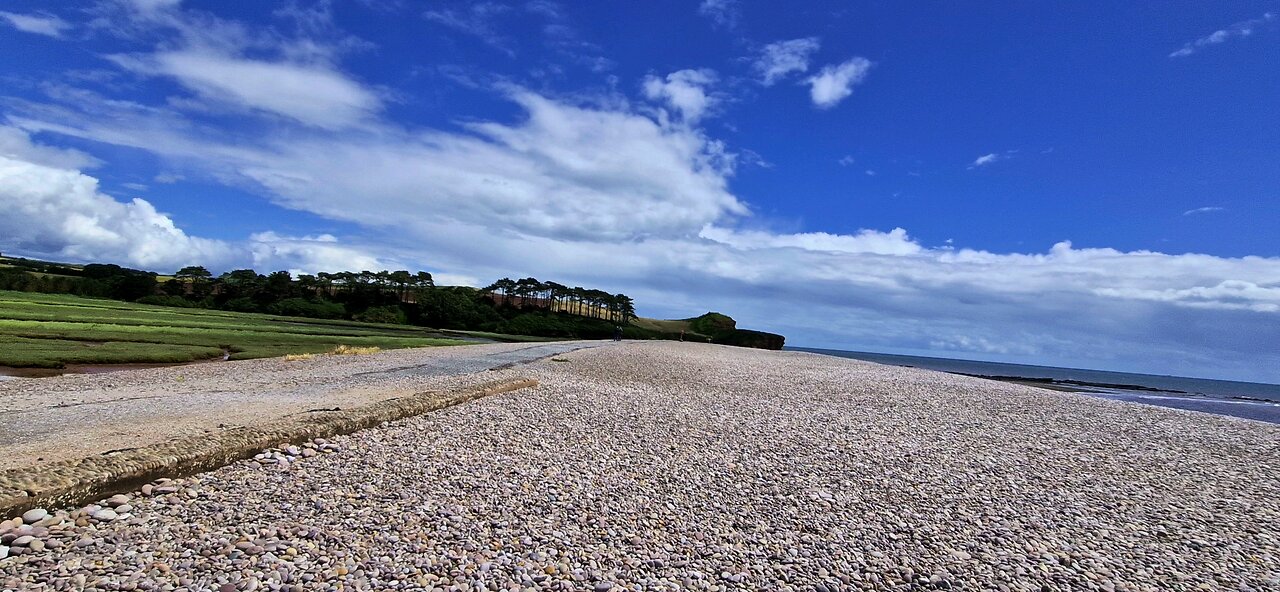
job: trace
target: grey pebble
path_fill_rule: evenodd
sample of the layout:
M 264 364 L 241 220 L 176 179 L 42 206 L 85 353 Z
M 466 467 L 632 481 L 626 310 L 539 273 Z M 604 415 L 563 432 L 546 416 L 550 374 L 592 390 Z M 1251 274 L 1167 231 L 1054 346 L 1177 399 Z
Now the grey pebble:
M 45 518 L 49 517 L 49 512 L 42 508 L 38 508 L 29 510 L 22 514 L 22 521 L 28 524 L 33 524 L 45 519 Z

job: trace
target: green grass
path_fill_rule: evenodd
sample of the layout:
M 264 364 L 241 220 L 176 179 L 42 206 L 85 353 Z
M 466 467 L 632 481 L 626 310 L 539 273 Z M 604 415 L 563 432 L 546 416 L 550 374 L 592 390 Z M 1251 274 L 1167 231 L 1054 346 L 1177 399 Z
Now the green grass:
M 631 320 L 631 324 L 640 328 L 669 335 L 679 335 L 683 330 L 686 338 L 692 341 L 697 341 L 708 340 L 709 336 L 697 332 L 692 329 L 690 320 L 664 320 L 638 317 Z
M 0 354 L 0 364 L 15 367 L 46 368 L 59 368 L 67 364 L 160 363 L 180 363 L 219 357 L 223 355 L 221 348 L 170 344 L 162 346 L 150 343 L 110 342 L 88 343 L 84 342 L 52 339 L 32 339 L 7 335 L 0 338 L 6 350 Z
M 631 320 L 631 324 L 646 329 L 663 332 L 673 332 L 677 333 L 683 330 L 688 331 L 690 322 L 686 320 L 662 320 L 638 317 Z
M 0 365 L 19 367 L 60 367 L 65 364 L 148 363 L 184 362 L 221 356 L 225 348 L 234 360 L 309 353 L 325 353 L 340 345 L 387 349 L 464 344 L 459 340 L 424 337 L 424 330 L 415 327 L 195 309 L 180 309 L 68 296 L 0 291 Z

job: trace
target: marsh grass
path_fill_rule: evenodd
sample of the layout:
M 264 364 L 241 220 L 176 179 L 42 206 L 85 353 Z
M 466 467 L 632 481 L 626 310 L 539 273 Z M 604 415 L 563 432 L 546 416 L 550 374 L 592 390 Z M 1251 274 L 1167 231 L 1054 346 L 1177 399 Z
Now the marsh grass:
M 361 351 L 464 344 L 459 340 L 424 337 L 421 329 L 410 326 L 313 319 L 198 309 L 180 309 L 70 296 L 0 291 L 0 366 L 58 368 L 65 364 L 154 363 L 176 363 L 218 358 L 226 351 L 232 360 L 327 353 L 343 346 Z

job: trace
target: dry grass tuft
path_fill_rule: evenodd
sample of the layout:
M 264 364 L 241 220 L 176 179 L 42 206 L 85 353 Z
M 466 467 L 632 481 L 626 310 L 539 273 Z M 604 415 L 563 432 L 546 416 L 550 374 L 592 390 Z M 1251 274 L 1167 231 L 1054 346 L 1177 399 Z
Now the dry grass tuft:
M 297 361 L 304 361 L 313 359 L 315 356 L 315 354 L 307 353 L 302 354 L 288 354 L 284 356 L 284 360 L 288 362 Z
M 382 350 L 378 347 L 360 347 L 343 345 L 339 345 L 329 352 L 330 355 L 365 355 L 378 353 Z

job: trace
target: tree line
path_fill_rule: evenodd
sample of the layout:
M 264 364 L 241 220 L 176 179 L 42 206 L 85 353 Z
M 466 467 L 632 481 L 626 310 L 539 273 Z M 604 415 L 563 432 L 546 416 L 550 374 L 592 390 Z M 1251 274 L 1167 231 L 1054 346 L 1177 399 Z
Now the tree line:
M 624 323 L 636 317 L 633 299 L 621 293 L 613 294 L 600 290 L 571 287 L 552 281 L 541 281 L 531 277 L 517 280 L 503 278 L 482 289 L 482 293 L 491 294 L 500 305 L 509 305 L 521 308 L 537 308 Z
M 238 269 L 215 275 L 205 267 L 193 265 L 180 268 L 170 277 L 110 264 L 73 265 L 6 257 L 0 270 L 0 290 L 74 294 L 174 307 L 200 308 L 329 319 L 348 319 L 367 322 L 410 324 L 441 329 L 475 330 L 498 333 L 577 338 L 605 338 L 613 334 L 615 326 L 635 317 L 634 301 L 625 295 L 526 278 L 520 280 L 502 279 L 486 290 L 460 286 L 437 287 L 430 272 L 399 270 L 321 273 L 293 275 L 287 270 L 261 274 L 252 269 Z M 626 326 L 623 331 L 631 338 L 653 337 L 636 327 Z

